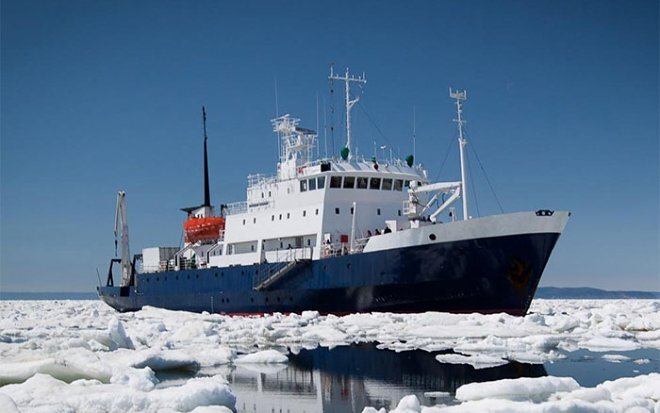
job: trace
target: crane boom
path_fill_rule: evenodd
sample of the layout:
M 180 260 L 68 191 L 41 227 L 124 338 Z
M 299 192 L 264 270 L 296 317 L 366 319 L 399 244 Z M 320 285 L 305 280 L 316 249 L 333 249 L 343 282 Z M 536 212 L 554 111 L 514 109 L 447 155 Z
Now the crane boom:
M 115 240 L 115 246 L 117 243 L 117 235 L 119 230 L 121 230 L 121 286 L 127 286 L 130 284 L 131 268 L 129 246 L 129 242 L 128 225 L 126 215 L 125 191 L 119 191 L 117 195 L 117 199 L 115 215 L 115 224 L 114 228 Z

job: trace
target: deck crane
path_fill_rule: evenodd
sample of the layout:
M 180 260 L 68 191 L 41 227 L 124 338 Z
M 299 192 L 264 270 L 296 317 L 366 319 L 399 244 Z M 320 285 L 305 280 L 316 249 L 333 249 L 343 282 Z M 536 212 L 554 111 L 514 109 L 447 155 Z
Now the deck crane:
M 117 195 L 117 199 L 115 217 L 114 233 L 115 237 L 115 250 L 117 246 L 118 233 L 121 229 L 121 286 L 126 286 L 130 285 L 132 271 L 130 259 L 128 225 L 126 215 L 126 206 L 125 197 L 126 195 L 124 191 L 119 191 Z

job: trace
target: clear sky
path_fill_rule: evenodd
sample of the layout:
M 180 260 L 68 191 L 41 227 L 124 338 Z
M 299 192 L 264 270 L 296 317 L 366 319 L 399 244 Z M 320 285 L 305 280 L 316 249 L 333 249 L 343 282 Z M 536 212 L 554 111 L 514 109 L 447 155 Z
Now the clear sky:
M 274 173 L 278 145 L 269 121 L 275 114 L 275 83 L 279 112 L 302 117 L 304 126 L 316 129 L 318 96 L 320 124 L 335 125 L 334 140 L 328 132 L 328 151 L 337 154 L 343 138 L 341 88 L 329 93 L 329 63 L 368 74 L 361 103 L 354 110 L 354 138 L 360 152 L 372 154 L 374 142 L 395 148 L 403 157 L 412 151 L 413 111 L 416 116 L 417 156 L 435 179 L 459 179 L 453 107 L 448 87 L 469 89 L 465 112 L 470 145 L 475 148 L 505 210 L 568 209 L 574 213 L 545 272 L 541 285 L 567 287 L 587 286 L 609 289 L 660 290 L 658 86 L 658 1 L 326 1 L 1 1 L 1 238 L 0 291 L 90 291 L 97 285 L 96 267 L 103 275 L 114 252 L 113 226 L 116 190 L 126 189 L 132 252 L 151 246 L 180 244 L 184 214 L 177 209 L 202 202 L 201 105 L 207 107 L 212 203 L 244 200 L 248 173 Z M 500 211 L 472 154 L 472 170 L 481 216 Z M 449 161 L 439 170 L 451 142 Z

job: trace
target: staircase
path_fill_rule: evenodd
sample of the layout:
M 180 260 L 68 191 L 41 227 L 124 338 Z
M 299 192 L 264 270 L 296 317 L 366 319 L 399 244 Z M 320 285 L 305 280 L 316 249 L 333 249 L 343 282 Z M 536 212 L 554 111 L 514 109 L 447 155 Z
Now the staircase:
M 259 291 L 266 289 L 279 280 L 295 268 L 299 266 L 308 264 L 312 259 L 296 259 L 285 264 L 286 265 L 270 275 L 258 284 L 253 287 L 254 290 Z M 255 284 L 260 280 L 255 280 Z

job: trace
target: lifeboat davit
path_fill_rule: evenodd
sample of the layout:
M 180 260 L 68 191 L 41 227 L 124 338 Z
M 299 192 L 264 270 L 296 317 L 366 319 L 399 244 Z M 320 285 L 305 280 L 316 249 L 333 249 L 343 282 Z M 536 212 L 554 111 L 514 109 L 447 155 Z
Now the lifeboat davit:
M 193 216 L 184 222 L 184 226 L 185 242 L 190 243 L 194 243 L 200 241 L 215 241 L 221 238 L 221 231 L 223 231 L 225 227 L 225 219 L 219 216 L 205 217 L 195 217 Z

